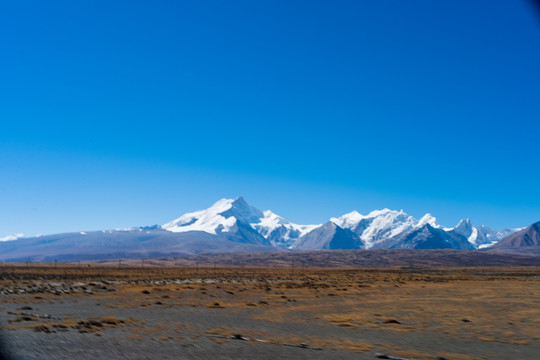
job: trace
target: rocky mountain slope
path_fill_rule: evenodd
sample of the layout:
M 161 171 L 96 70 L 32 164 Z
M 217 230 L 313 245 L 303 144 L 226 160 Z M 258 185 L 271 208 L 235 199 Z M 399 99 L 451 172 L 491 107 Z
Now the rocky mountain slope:
M 300 249 L 304 250 L 311 249 L 327 250 L 330 249 L 360 249 L 364 247 L 364 245 L 362 241 L 355 233 L 348 229 L 344 229 L 330 221 L 315 229 L 298 239 L 298 240 L 293 246 L 294 249 Z
M 491 251 L 512 253 L 531 254 L 533 253 L 540 254 L 540 222 L 537 222 L 504 238 L 492 246 L 485 249 Z

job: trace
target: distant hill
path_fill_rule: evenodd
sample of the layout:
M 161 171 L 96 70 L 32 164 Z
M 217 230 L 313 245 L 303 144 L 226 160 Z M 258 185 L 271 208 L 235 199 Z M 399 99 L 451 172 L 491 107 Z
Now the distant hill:
M 29 261 L 38 262 L 102 260 L 150 258 L 168 256 L 183 256 L 204 253 L 251 252 L 280 251 L 281 249 L 263 245 L 237 242 L 238 232 L 226 233 L 218 236 L 196 231 L 180 233 L 174 233 L 158 228 L 151 229 L 137 228 L 139 229 L 69 233 L 21 239 L 0 243 L 0 260 L 16 262 Z

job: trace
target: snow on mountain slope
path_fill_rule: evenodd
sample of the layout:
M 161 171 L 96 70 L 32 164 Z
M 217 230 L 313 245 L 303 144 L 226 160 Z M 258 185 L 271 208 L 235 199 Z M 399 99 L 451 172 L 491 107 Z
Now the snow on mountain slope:
M 216 234 L 230 231 L 236 224 L 238 219 L 248 222 L 258 219 L 263 216 L 262 212 L 247 204 L 244 199 L 241 197 L 237 199 L 221 199 L 207 209 L 185 214 L 177 219 L 161 226 L 164 229 L 173 232 L 201 231 L 216 235 Z
M 321 225 L 300 225 L 291 223 L 269 210 L 263 212 L 250 205 L 241 197 L 237 199 L 222 199 L 217 202 L 208 209 L 185 214 L 179 218 L 163 225 L 162 228 L 169 231 L 174 232 L 202 231 L 215 235 L 237 231 L 240 224 L 243 231 L 250 231 L 250 229 L 268 241 L 272 246 L 285 247 L 290 247 L 295 240 Z
M 330 221 L 343 228 L 353 229 L 354 228 L 365 219 L 368 219 L 369 215 L 365 216 L 359 213 L 359 212 L 355 210 L 353 211 L 345 214 L 338 218 L 334 217 L 330 218 Z
M 428 224 L 434 228 L 443 228 L 441 225 L 437 224 L 437 220 L 436 217 L 432 216 L 431 214 L 427 213 L 421 218 L 415 226 L 415 227 L 419 228 L 424 226 L 424 225 Z
M 380 242 L 376 246 L 376 248 L 385 249 L 448 249 L 469 250 L 473 250 L 474 246 L 470 243 L 467 240 L 464 236 L 446 231 L 441 227 L 434 227 L 428 223 L 426 223 L 421 226 L 415 227 L 409 231 L 398 235 L 393 238 L 389 238 Z
M 449 232 L 454 232 L 467 238 L 470 243 L 473 244 L 475 248 L 479 249 L 487 247 L 497 243 L 501 239 L 521 229 L 506 229 L 498 231 L 484 225 L 480 226 L 475 226 L 468 218 L 460 221 L 457 226 L 449 230 Z
M 525 228 L 506 229 L 496 230 L 484 225 L 482 225 L 477 227 L 478 231 L 483 234 L 483 235 L 486 240 L 486 242 L 482 244 L 479 244 L 478 248 L 488 247 L 495 244 L 504 238 L 510 235 L 519 231 L 523 230 Z
M 271 246 L 272 244 L 250 225 L 250 222 L 257 221 L 264 216 L 261 211 L 251 206 L 241 197 L 236 199 L 222 199 L 217 202 L 208 209 L 185 214 L 179 218 L 162 226 L 164 230 L 177 233 L 184 232 L 205 232 L 233 242 Z
M 4 237 L 0 237 L 0 242 L 7 241 L 11 241 L 19 239 L 24 237 L 24 234 L 20 233 L 17 234 L 11 235 L 9 235 Z
M 339 226 L 350 230 L 359 236 L 364 242 L 367 249 L 376 247 L 380 244 L 389 244 L 388 239 L 394 239 L 403 234 L 407 234 L 424 227 L 428 225 L 433 228 L 447 232 L 452 237 L 460 241 L 462 237 L 466 238 L 475 248 L 482 248 L 494 244 L 502 238 L 520 229 L 505 229 L 500 231 L 494 230 L 486 226 L 474 226 L 469 219 L 463 219 L 455 228 L 447 228 L 438 224 L 436 218 L 428 213 L 418 220 L 403 211 L 398 211 L 387 209 L 371 211 L 367 216 L 354 211 L 337 218 L 331 218 L 330 220 Z M 461 244 L 460 247 L 466 247 L 466 244 Z
M 338 218 L 331 218 L 330 220 L 340 227 L 351 230 L 361 238 L 365 245 L 366 249 L 372 248 L 382 241 L 392 238 L 416 228 L 429 224 L 435 228 L 441 228 L 436 222 L 436 218 L 428 214 L 424 215 L 419 221 L 402 210 L 398 211 L 386 209 L 373 211 L 366 215 L 362 215 L 356 211 L 346 214 Z
M 477 227 L 475 227 L 468 218 L 460 221 L 457 226 L 453 230 L 453 231 L 467 238 L 468 241 L 476 247 L 489 241 L 485 238 L 483 233 L 479 231 Z
M 251 226 L 272 243 L 272 245 L 282 247 L 289 247 L 299 238 L 309 232 L 321 226 L 322 225 L 300 225 L 288 222 L 283 218 L 269 210 L 266 210 L 263 217 L 257 222 L 251 223 Z

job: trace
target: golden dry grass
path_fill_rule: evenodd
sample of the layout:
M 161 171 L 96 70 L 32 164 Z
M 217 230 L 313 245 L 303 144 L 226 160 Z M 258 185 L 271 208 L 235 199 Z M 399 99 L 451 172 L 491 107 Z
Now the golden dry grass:
M 93 293 L 92 298 L 107 308 L 128 308 L 149 309 L 185 306 L 213 311 L 231 311 L 248 312 L 253 320 L 276 323 L 309 323 L 314 321 L 353 332 L 360 329 L 373 329 L 394 333 L 436 333 L 453 338 L 473 339 L 484 342 L 497 342 L 522 345 L 540 342 L 540 268 L 523 268 L 356 269 L 306 269 L 292 273 L 290 269 L 254 268 L 222 268 L 199 270 L 192 268 L 121 268 L 87 268 L 13 267 L 7 273 L 24 278 L 15 280 L 3 278 L 0 282 L 1 287 L 40 282 L 38 278 L 51 279 L 45 281 L 123 281 L 114 285 L 117 291 Z M 393 347 L 389 344 L 371 344 L 354 341 L 349 338 L 322 338 L 284 334 L 268 334 L 255 329 L 238 329 L 222 327 L 205 330 L 206 334 L 228 336 L 235 333 L 276 343 L 306 343 L 312 346 L 360 352 L 376 349 L 391 350 L 396 356 L 429 358 L 428 353 Z M 134 319 L 121 319 L 108 316 L 98 319 L 66 319 L 61 323 L 40 319 L 13 321 L 6 329 L 60 325 L 75 328 L 81 321 L 98 320 L 106 327 L 135 325 L 130 336 L 135 340 L 145 336 L 153 336 L 159 341 L 169 341 L 185 330 L 195 333 L 199 330 L 183 325 L 171 330 L 170 324 L 146 324 Z M 45 293 L 3 296 L 0 302 L 25 304 L 63 301 L 64 296 Z M 459 359 L 471 359 L 467 354 L 442 353 L 438 356 Z M 148 280 L 183 280 L 184 282 L 155 283 Z M 212 338 L 217 343 L 227 342 L 227 338 Z M 83 293 L 69 296 L 88 296 Z

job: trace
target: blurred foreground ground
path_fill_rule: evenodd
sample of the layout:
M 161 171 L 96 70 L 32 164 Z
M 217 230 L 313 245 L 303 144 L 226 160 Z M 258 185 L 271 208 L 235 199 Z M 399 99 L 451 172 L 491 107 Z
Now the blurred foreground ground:
M 0 309 L 3 340 L 10 356 L 16 359 L 295 359 L 375 359 L 378 353 L 398 358 L 417 359 L 537 359 L 540 352 L 540 267 L 518 268 L 360 269 L 317 269 L 225 268 L 209 266 L 202 268 L 161 268 L 11 267 L 0 268 Z

